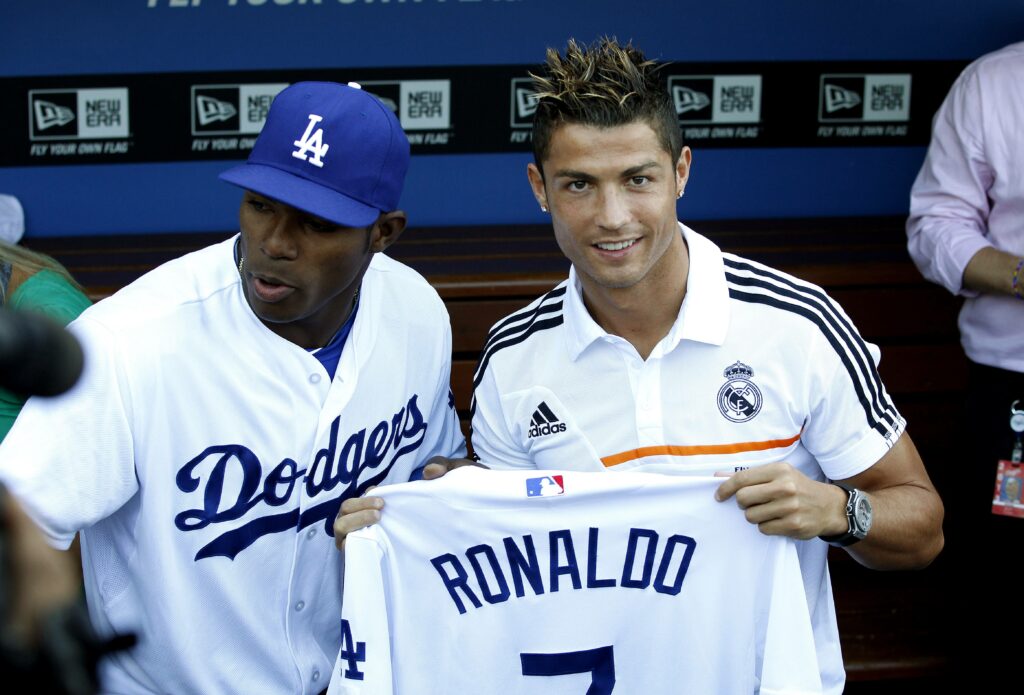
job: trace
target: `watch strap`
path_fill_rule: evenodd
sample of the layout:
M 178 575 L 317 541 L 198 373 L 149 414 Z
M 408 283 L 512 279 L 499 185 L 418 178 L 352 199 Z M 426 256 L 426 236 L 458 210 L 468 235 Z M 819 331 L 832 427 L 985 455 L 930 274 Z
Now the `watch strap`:
M 847 493 L 847 499 L 845 510 L 848 527 L 846 532 L 840 534 L 828 536 L 819 536 L 820 539 L 835 547 L 846 547 L 860 541 L 862 538 L 854 534 L 854 501 L 857 490 L 848 485 L 834 481 L 830 481 L 832 485 L 839 487 Z

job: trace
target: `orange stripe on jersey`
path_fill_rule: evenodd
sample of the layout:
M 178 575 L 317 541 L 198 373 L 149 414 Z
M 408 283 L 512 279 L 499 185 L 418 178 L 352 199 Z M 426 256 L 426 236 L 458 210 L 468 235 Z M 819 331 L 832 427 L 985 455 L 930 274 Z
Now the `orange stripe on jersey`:
M 756 442 L 745 442 L 726 444 L 681 446 L 669 445 L 644 447 L 608 456 L 601 459 L 604 465 L 608 467 L 650 456 L 664 455 L 681 456 L 712 455 L 728 454 L 752 451 L 761 451 L 776 448 L 787 447 L 801 438 L 799 433 L 791 438 Z

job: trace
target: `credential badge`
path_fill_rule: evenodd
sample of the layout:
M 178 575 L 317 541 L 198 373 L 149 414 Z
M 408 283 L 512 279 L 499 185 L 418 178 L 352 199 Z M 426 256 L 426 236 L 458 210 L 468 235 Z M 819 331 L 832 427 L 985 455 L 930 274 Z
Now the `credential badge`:
M 322 159 L 326 154 L 330 146 L 323 142 L 323 128 L 313 130 L 317 123 L 323 120 L 321 116 L 314 114 L 308 114 L 309 122 L 300 140 L 296 140 L 293 144 L 299 149 L 293 151 L 292 156 L 321 168 L 323 167 Z M 312 157 L 308 157 L 309 153 L 312 153 Z
M 751 380 L 754 374 L 753 369 L 738 361 L 725 369 L 722 375 L 726 377 L 726 383 L 719 389 L 717 400 L 720 411 L 728 419 L 734 422 L 747 422 L 756 416 L 762 407 L 763 399 L 761 392 Z

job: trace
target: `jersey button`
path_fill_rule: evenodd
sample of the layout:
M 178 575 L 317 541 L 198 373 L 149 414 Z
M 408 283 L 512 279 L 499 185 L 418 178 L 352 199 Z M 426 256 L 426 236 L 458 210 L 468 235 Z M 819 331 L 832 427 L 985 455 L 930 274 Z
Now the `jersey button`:
M 318 374 L 314 373 L 309 376 L 309 381 L 314 384 L 319 383 L 322 377 Z
M 320 674 L 321 673 L 318 670 L 314 671 L 312 675 L 312 679 L 314 682 L 319 680 Z
M 311 540 L 312 539 L 313 539 L 316 534 L 316 529 L 310 529 L 307 534 L 307 538 Z
M 296 603 L 294 607 L 296 611 L 301 611 L 304 609 L 305 605 L 304 601 L 301 601 L 301 600 Z

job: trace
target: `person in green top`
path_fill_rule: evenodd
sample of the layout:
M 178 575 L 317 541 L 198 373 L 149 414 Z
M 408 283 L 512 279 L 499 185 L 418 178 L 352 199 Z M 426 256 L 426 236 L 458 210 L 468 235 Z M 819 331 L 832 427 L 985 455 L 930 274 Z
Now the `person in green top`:
M 62 265 L 49 256 L 0 240 L 0 306 L 16 311 L 31 311 L 44 314 L 66 325 L 91 304 L 83 289 Z M 0 387 L 0 442 L 6 436 L 26 400 Z

